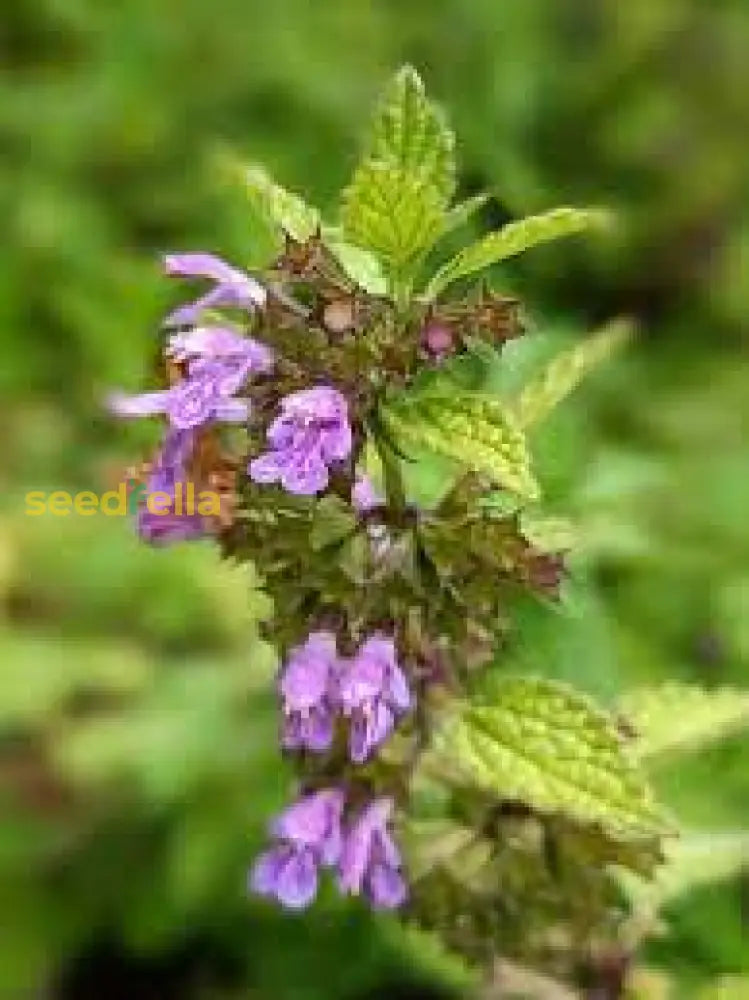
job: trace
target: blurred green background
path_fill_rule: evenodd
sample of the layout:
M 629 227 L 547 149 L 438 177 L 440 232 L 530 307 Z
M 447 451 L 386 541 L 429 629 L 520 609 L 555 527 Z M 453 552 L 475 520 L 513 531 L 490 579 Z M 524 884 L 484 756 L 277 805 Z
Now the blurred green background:
M 607 203 L 621 212 L 620 238 L 605 247 L 583 239 L 537 250 L 495 276 L 497 288 L 524 295 L 537 330 L 576 335 L 616 312 L 636 316 L 642 331 L 635 346 L 562 407 L 535 447 L 551 503 L 580 522 L 583 540 L 567 615 L 531 613 L 517 655 L 525 667 L 573 680 L 610 702 L 627 685 L 665 677 L 743 684 L 749 659 L 749 336 L 749 3 L 744 0 L 527 0 L 513 4 L 489 0 L 274 0 L 6 0 L 0 15 L 1 376 L 4 398 L 0 572 L 3 606 L 0 688 L 0 994 L 5 999 L 298 1000 L 449 996 L 464 987 L 463 975 L 431 943 L 349 905 L 326 901 L 308 917 L 288 918 L 244 897 L 244 872 L 289 781 L 278 761 L 270 689 L 273 654 L 256 639 L 256 621 L 268 609 L 250 570 L 221 566 L 209 544 L 156 553 L 138 545 L 125 518 L 26 518 L 23 497 L 27 489 L 105 489 L 152 442 L 155 428 L 114 426 L 99 410 L 106 388 L 142 384 L 154 355 L 159 319 L 172 291 L 158 274 L 159 251 L 204 247 L 241 263 L 250 233 L 241 201 L 222 192 L 211 164 L 215 148 L 229 145 L 326 209 L 351 171 L 372 101 L 395 67 L 411 60 L 448 111 L 459 137 L 462 194 L 488 189 L 497 197 L 479 221 L 481 228 L 560 203 Z M 747 880 L 703 890 L 670 913 L 671 933 L 653 946 L 646 960 L 675 974 L 687 999 L 716 975 L 749 973 Z M 656 777 L 686 823 L 717 828 L 749 827 L 749 744 L 738 738 Z

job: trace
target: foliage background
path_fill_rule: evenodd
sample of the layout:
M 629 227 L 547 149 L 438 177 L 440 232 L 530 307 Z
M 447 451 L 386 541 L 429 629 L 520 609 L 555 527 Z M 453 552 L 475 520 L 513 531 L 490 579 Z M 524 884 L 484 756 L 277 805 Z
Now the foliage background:
M 622 213 L 618 239 L 604 246 L 579 240 L 536 251 L 496 275 L 497 287 L 524 295 L 538 331 L 571 336 L 615 312 L 636 316 L 642 331 L 635 347 L 568 402 L 535 445 L 548 493 L 583 529 L 571 607 L 564 617 L 529 608 L 525 641 L 515 654 L 526 668 L 573 680 L 610 702 L 626 685 L 666 677 L 742 684 L 749 658 L 749 361 L 747 347 L 749 237 L 748 4 L 743 0 L 573 0 L 567 3 L 442 0 L 249 3 L 245 0 L 13 0 L 0 14 L 0 127 L 2 135 L 0 313 L 4 410 L 0 556 L 2 666 L 0 680 L 0 905 L 9 918 L 0 940 L 0 995 L 6 997 L 262 998 L 311 1000 L 460 990 L 465 976 L 429 942 L 333 901 L 301 919 L 288 919 L 244 898 L 243 873 L 288 780 L 276 756 L 271 704 L 272 653 L 256 639 L 256 621 L 268 609 L 249 572 L 221 566 L 208 545 L 155 554 L 137 545 L 124 518 L 26 518 L 23 498 L 27 489 L 105 489 L 151 440 L 148 429 L 114 427 L 100 412 L 100 398 L 110 385 L 135 386 L 145 378 L 169 289 L 158 273 L 156 254 L 165 249 L 202 247 L 241 261 L 252 235 L 241 202 L 218 184 L 214 153 L 225 145 L 267 165 L 280 181 L 327 207 L 350 172 L 371 101 L 394 67 L 407 60 L 417 65 L 459 132 L 463 194 L 489 188 L 497 198 L 480 219 L 481 228 L 558 203 L 608 203 Z M 653 946 L 646 960 L 674 972 L 687 998 L 715 975 L 749 973 L 745 912 L 749 882 L 707 888 L 673 909 L 670 934 Z M 749 750 L 738 737 L 657 778 L 687 824 L 729 828 L 749 825 Z

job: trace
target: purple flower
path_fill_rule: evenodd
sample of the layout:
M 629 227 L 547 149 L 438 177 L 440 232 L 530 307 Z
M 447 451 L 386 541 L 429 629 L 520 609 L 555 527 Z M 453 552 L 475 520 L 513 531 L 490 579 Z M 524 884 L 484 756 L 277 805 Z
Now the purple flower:
M 343 672 L 339 684 L 339 695 L 344 714 L 350 718 L 349 751 L 351 760 L 356 763 L 364 762 L 374 749 L 384 741 L 393 729 L 397 717 L 411 708 L 411 696 L 406 678 L 398 664 L 395 644 L 392 638 L 376 634 L 365 641 Z
M 170 314 L 163 323 L 166 327 L 189 326 L 197 322 L 204 311 L 211 308 L 235 307 L 252 311 L 265 305 L 267 294 L 264 288 L 253 278 L 211 254 L 205 253 L 168 254 L 164 258 L 164 266 L 167 274 L 191 278 L 205 278 L 214 281 L 214 288 L 193 302 L 179 308 Z
M 319 866 L 335 866 L 339 861 L 342 843 L 341 818 L 344 802 L 343 793 L 337 789 L 324 789 L 299 799 L 271 824 L 271 832 L 279 842 L 258 857 L 250 873 L 249 882 L 251 889 L 261 895 L 276 898 L 289 909 L 302 909 L 309 905 L 316 896 Z
M 178 347 L 179 353 L 193 355 L 187 362 L 187 376 L 171 388 L 129 396 L 118 392 L 109 397 L 109 408 L 120 416 L 145 416 L 166 413 L 173 427 L 180 429 L 194 428 L 211 420 L 227 422 L 242 422 L 248 418 L 249 401 L 232 398 L 242 387 L 253 372 L 267 371 L 272 362 L 271 352 L 262 345 L 249 339 L 236 337 L 242 343 L 241 350 L 236 343 L 232 352 L 207 349 L 205 342 L 212 333 L 235 336 L 229 330 L 205 328 L 193 331 L 180 340 Z M 206 336 L 191 340 L 192 333 Z
M 388 798 L 378 798 L 366 807 L 345 835 L 339 863 L 339 886 L 342 892 L 358 895 L 364 892 L 375 908 L 394 908 L 400 906 L 407 898 L 407 888 L 401 873 L 402 866 L 400 853 L 387 828 L 393 808 L 393 801 Z
M 317 632 L 310 634 L 305 644 L 292 650 L 281 677 L 279 685 L 284 714 L 282 740 L 283 746 L 289 749 L 304 748 L 321 753 L 330 748 L 333 741 L 333 727 L 335 710 L 334 695 L 338 662 L 335 636 L 328 632 Z
M 274 361 L 272 351 L 265 345 L 251 338 L 242 336 L 230 327 L 206 326 L 194 328 L 183 333 L 171 335 L 169 339 L 169 354 L 177 361 L 183 362 L 191 358 L 210 360 L 225 359 L 240 359 L 247 362 L 249 371 L 260 372 L 269 372 Z
M 370 477 L 365 474 L 361 474 L 357 478 L 352 490 L 351 500 L 356 511 L 361 514 L 365 514 L 377 507 L 383 504 L 383 498 L 376 490 Z
M 206 533 L 205 519 L 197 513 L 185 514 L 175 510 L 177 483 L 185 484 L 187 479 L 187 466 L 194 443 L 192 430 L 171 430 L 167 433 L 150 475 L 147 486 L 147 494 L 164 493 L 170 498 L 170 502 L 158 512 L 149 509 L 148 502 L 138 512 L 137 526 L 139 535 L 143 540 L 155 545 L 163 545 L 198 538 Z
M 294 494 L 311 495 L 321 492 L 328 485 L 330 464 L 347 458 L 352 448 L 352 433 L 348 418 L 347 402 L 341 393 L 329 387 L 317 387 L 292 393 L 281 401 L 281 413 L 269 427 L 267 437 L 271 447 L 269 451 L 251 461 L 248 468 L 249 475 L 257 483 L 280 482 L 285 489 Z

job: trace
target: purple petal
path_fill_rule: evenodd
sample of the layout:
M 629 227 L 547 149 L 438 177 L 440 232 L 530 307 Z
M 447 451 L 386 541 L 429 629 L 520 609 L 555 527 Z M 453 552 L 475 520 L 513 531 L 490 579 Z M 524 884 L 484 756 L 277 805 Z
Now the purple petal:
M 199 321 L 203 313 L 209 309 L 220 307 L 224 296 L 220 285 L 198 298 L 173 310 L 163 321 L 162 325 L 167 328 L 191 326 Z
M 321 438 L 321 445 L 324 455 L 328 462 L 345 460 L 350 454 L 353 446 L 353 440 L 351 428 L 345 416 L 341 424 L 325 431 Z
M 189 381 L 179 385 L 172 390 L 168 401 L 167 412 L 172 426 L 178 429 L 187 429 L 194 428 L 208 421 L 212 416 L 215 402 L 215 398 L 211 393 L 210 388 L 202 383 Z
M 194 540 L 204 536 L 206 532 L 205 521 L 200 515 L 176 515 L 168 511 L 162 514 L 156 514 L 142 508 L 138 515 L 137 528 L 139 536 L 143 541 L 156 546 L 173 544 L 178 542 Z
M 297 910 L 306 908 L 314 900 L 317 890 L 318 878 L 317 865 L 313 852 L 307 848 L 298 852 L 294 852 L 281 867 L 276 878 L 275 895 L 282 904 L 289 909 Z
M 412 705 L 412 696 L 405 675 L 399 666 L 394 665 L 389 672 L 386 693 L 386 697 L 392 706 L 402 712 L 408 711 Z
M 110 411 L 120 416 L 131 416 L 136 417 L 160 414 L 165 412 L 171 397 L 171 390 L 159 390 L 140 394 L 130 395 L 118 392 L 110 395 L 107 401 L 107 406 Z
M 353 659 L 349 660 L 343 670 L 340 681 L 339 690 L 341 701 L 345 710 L 349 712 L 377 698 L 382 693 L 385 677 L 385 671 L 380 663 L 363 655 L 361 651 Z
M 162 258 L 166 274 L 192 278 L 198 277 L 211 279 L 218 283 L 243 282 L 245 278 L 244 274 L 213 254 L 200 252 L 167 254 Z
M 366 475 L 360 475 L 357 479 L 352 490 L 352 503 L 357 512 L 364 514 L 379 506 L 383 503 L 383 498 L 375 489 L 371 479 Z
M 339 866 L 339 884 L 342 891 L 358 895 L 362 890 L 365 876 L 370 865 L 380 832 L 384 832 L 392 811 L 393 803 L 389 798 L 379 798 L 369 804 L 353 824 L 344 839 Z
M 239 423 L 246 422 L 250 413 L 251 405 L 248 400 L 240 399 L 222 399 L 214 403 L 213 410 L 213 416 L 217 421 L 229 423 Z
M 272 824 L 272 831 L 275 836 L 301 846 L 313 847 L 328 852 L 330 841 L 335 847 L 340 843 L 340 821 L 344 803 L 343 794 L 339 789 L 324 789 L 301 798 L 285 810 Z
M 212 360 L 231 358 L 245 361 L 250 371 L 267 372 L 273 367 L 273 353 L 269 347 L 251 338 L 242 336 L 230 327 L 206 326 L 196 328 L 180 334 L 171 335 L 169 343 L 169 352 L 175 359 L 183 361 L 190 357 Z
M 260 895 L 276 897 L 285 907 L 292 909 L 302 909 L 309 905 L 314 898 L 317 890 L 317 866 L 313 853 L 307 849 L 298 850 L 287 845 L 272 848 L 259 856 L 250 872 L 249 881 L 250 889 Z
M 269 452 L 252 460 L 248 466 L 248 473 L 251 479 L 255 482 L 261 484 L 271 483 L 276 481 L 280 478 L 282 471 L 282 467 L 279 460 L 281 456 L 275 452 Z
M 318 455 L 313 452 L 301 460 L 296 456 L 287 464 L 282 467 L 280 479 L 282 486 L 289 492 L 296 495 L 314 495 L 321 492 L 327 487 L 329 480 L 328 468 Z
M 392 909 L 401 906 L 407 898 L 407 886 L 402 876 L 398 870 L 382 864 L 375 864 L 370 871 L 367 881 L 367 887 L 368 895 L 374 907 L 378 909 Z
M 274 847 L 260 854 L 256 860 L 249 874 L 248 881 L 249 888 L 254 892 L 260 895 L 267 896 L 275 895 L 277 882 L 280 871 L 289 854 L 288 847 Z
M 284 748 L 290 750 L 306 749 L 318 753 L 325 752 L 331 748 L 334 736 L 334 714 L 332 708 L 327 705 L 322 705 L 311 710 L 306 714 L 296 711 L 283 716 L 281 741 Z
M 306 709 L 319 704 L 330 689 L 333 674 L 337 662 L 336 639 L 331 633 L 318 632 L 311 634 L 305 644 L 292 650 L 280 682 L 280 691 L 287 709 Z
M 356 710 L 352 717 L 349 739 L 349 755 L 353 763 L 363 763 L 371 755 L 372 751 L 386 739 L 394 727 L 394 715 L 390 708 L 379 698 L 374 704 L 368 704 L 365 710 Z

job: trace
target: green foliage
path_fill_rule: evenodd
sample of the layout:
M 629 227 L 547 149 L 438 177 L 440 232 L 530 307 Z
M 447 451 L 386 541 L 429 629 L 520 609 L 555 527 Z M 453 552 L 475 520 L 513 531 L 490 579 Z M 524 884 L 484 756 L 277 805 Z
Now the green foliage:
M 538 487 L 533 476 L 525 438 L 507 408 L 494 398 L 475 394 L 426 393 L 409 395 L 383 408 L 382 417 L 398 448 L 405 451 L 424 449 L 449 459 L 466 469 L 484 474 L 494 483 L 526 499 L 538 497 Z
M 685 833 L 678 839 L 666 844 L 664 864 L 660 865 L 652 879 L 643 881 L 628 873 L 622 873 L 622 878 L 633 908 L 632 924 L 638 929 L 657 916 L 663 907 L 701 886 L 730 879 L 749 867 L 749 833 L 722 832 L 717 834 L 701 833 L 693 834 Z
M 435 769 L 496 796 L 500 800 L 523 802 L 545 814 L 570 816 L 582 824 L 599 825 L 616 839 L 649 838 L 669 831 L 669 823 L 655 805 L 644 774 L 640 773 L 612 722 L 584 697 L 556 683 L 530 678 L 506 678 L 495 685 L 490 703 L 464 705 L 448 715 L 437 737 Z
M 244 170 L 244 183 L 254 208 L 274 225 L 301 243 L 314 234 L 321 224 L 319 212 L 307 203 L 298 195 L 285 189 L 272 180 L 265 169 L 258 165 L 251 165 Z
M 535 465 L 553 508 L 572 513 L 582 547 L 561 609 L 527 605 L 503 663 L 568 679 L 615 703 L 622 686 L 655 686 L 678 675 L 691 685 L 742 685 L 747 669 L 747 407 L 745 350 L 749 216 L 746 196 L 746 5 L 737 0 L 711 5 L 685 0 L 584 5 L 449 1 L 438 15 L 426 0 L 391 8 L 353 0 L 344 6 L 281 1 L 247 17 L 246 3 L 227 2 L 220 10 L 187 0 L 176 19 L 164 5 L 128 0 L 116 5 L 21 0 L 7 7 L 8 52 L 2 83 L 5 147 L 0 188 L 6 207 L 2 266 L 5 516 L 0 523 L 0 566 L 6 621 L 5 683 L 23 699 L 23 675 L 41 679 L 31 758 L 3 749 L 3 776 L 23 803 L 3 808 L 3 905 L 14 918 L 4 930 L 0 979 L 11 997 L 33 982 L 35 994 L 106 924 L 132 954 L 175 952 L 189 927 L 243 967 L 233 992 L 280 1000 L 357 995 L 384 974 L 398 978 L 438 948 L 432 939 L 331 909 L 322 920 L 281 922 L 248 907 L 238 883 L 260 820 L 281 798 L 276 760 L 259 753 L 249 768 L 222 767 L 221 778 L 166 806 L 123 787 L 79 795 L 72 816 L 61 805 L 69 793 L 44 756 L 57 737 L 62 689 L 71 708 L 92 718 L 114 712 L 111 693 L 94 698 L 77 679 L 118 657 L 132 682 L 190 668 L 194 651 L 216 663 L 212 683 L 222 686 L 221 667 L 252 673 L 244 592 L 217 573 L 206 551 L 135 552 L 124 525 L 39 524 L 16 516 L 28 487 L 103 488 L 110 464 L 127 465 L 141 450 L 135 436 L 127 447 L 99 418 L 98 389 L 139 381 L 168 294 L 151 259 L 166 247 L 206 247 L 260 266 L 270 255 L 242 197 L 218 200 L 201 155 L 219 136 L 331 212 L 349 157 L 321 153 L 351 146 L 374 90 L 406 51 L 419 54 L 434 90 L 446 99 L 461 134 L 460 197 L 479 189 L 496 191 L 502 218 L 519 218 L 552 202 L 615 203 L 622 223 L 615 246 L 578 242 L 507 261 L 501 287 L 534 303 L 533 325 L 566 333 L 619 310 L 636 315 L 645 333 L 624 365 L 614 365 L 533 434 Z M 699 982 L 748 966 L 737 886 L 674 903 L 670 944 L 647 958 L 676 973 L 671 1000 L 700 995 Z M 748 825 L 746 740 L 670 765 L 667 792 L 686 820 L 733 829 Z M 260 748 L 270 713 L 254 700 L 242 707 Z M 744 1000 L 747 981 L 739 977 L 704 994 Z M 422 462 L 405 473 L 440 483 L 443 471 Z M 189 881 L 205 883 L 207 894 L 182 904 Z M 139 700 L 145 710 L 156 694 L 150 681 Z M 233 842 L 204 832 L 211 822 Z M 159 709 L 171 712 L 172 688 Z
M 440 108 L 426 96 L 424 85 L 416 70 L 410 66 L 404 66 L 396 74 L 383 96 L 372 122 L 365 152 L 366 157 L 382 163 L 397 166 L 408 176 L 418 178 L 427 186 L 437 191 L 444 203 L 451 199 L 456 183 L 455 137 L 445 120 Z
M 419 75 L 410 67 L 404 67 L 398 73 L 385 94 L 374 118 L 364 156 L 343 196 L 342 218 L 344 234 L 349 241 L 375 253 L 389 273 L 392 288 L 410 283 L 419 262 L 445 229 L 446 209 L 455 187 L 454 136 L 445 123 L 440 111 L 426 96 Z
M 627 692 L 620 701 L 620 710 L 623 717 L 632 728 L 635 735 L 634 745 L 638 755 L 648 758 L 660 754 L 700 748 L 749 727 L 749 692 L 731 688 L 706 690 L 698 686 L 671 681 L 655 688 L 644 688 Z
M 523 252 L 535 246 L 592 228 L 600 227 L 608 221 L 608 215 L 600 210 L 570 208 L 565 207 L 555 209 L 543 214 L 526 218 L 506 225 L 502 229 L 488 235 L 459 252 L 457 256 L 442 266 L 430 280 L 424 292 L 426 299 L 434 299 L 452 283 Z
M 425 253 L 435 242 L 443 227 L 444 207 L 439 191 L 419 174 L 390 161 L 366 160 L 358 169 L 351 184 L 345 192 L 342 218 L 344 235 L 351 242 L 376 254 L 391 276 L 391 284 L 403 276 L 411 274 Z
M 521 427 L 528 428 L 543 420 L 554 407 L 576 388 L 582 379 L 605 360 L 629 338 L 630 328 L 625 322 L 614 322 L 601 331 L 553 358 L 540 375 L 530 380 L 522 389 L 514 406 L 516 417 Z

